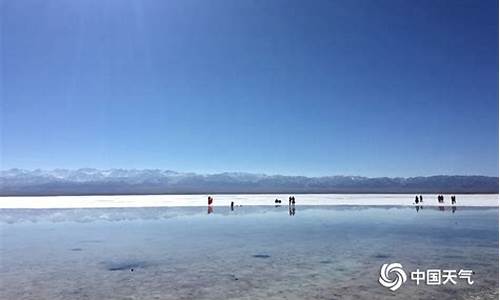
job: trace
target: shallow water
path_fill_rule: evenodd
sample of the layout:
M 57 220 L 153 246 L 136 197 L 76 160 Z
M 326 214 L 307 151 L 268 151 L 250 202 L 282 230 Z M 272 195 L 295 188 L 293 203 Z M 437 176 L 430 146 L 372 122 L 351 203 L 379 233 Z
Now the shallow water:
M 280 207 L 244 206 L 231 211 L 228 207 L 215 207 L 209 215 L 207 207 L 56 209 L 0 209 L 1 238 L 0 243 L 0 299 L 281 299 L 382 299 L 387 298 L 498 299 L 498 208 L 436 207 L 413 207 L 369 206 L 296 206 L 294 215 L 286 205 Z M 472 286 L 460 279 L 456 285 L 427 286 L 408 279 L 395 293 L 378 283 L 381 264 L 400 262 L 406 271 L 433 269 L 469 269 L 474 271 Z

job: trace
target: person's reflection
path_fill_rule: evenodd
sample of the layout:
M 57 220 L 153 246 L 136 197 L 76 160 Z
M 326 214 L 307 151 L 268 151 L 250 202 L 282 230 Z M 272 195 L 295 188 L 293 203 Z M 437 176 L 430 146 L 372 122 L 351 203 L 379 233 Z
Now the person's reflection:
M 439 206 L 439 211 L 443 211 L 444 212 L 445 211 L 445 207 L 443 206 Z
M 207 214 L 208 213 L 209 214 L 213 213 L 213 207 L 212 206 L 208 206 Z
M 456 209 L 457 209 L 456 206 L 452 206 L 452 213 L 455 213 Z
M 417 214 L 419 211 L 420 207 L 419 206 L 415 206 Z
M 294 216 L 295 214 L 296 209 L 295 208 L 295 204 L 291 204 L 293 205 L 289 205 L 289 214 L 290 216 Z

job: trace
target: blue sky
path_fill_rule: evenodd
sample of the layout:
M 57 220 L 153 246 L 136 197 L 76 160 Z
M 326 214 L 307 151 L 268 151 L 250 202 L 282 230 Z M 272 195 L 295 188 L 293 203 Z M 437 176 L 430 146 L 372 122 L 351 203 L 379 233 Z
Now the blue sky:
M 27 0 L 23 1 L 1 1 L 1 168 L 159 168 L 206 173 L 233 171 L 310 175 L 346 174 L 372 176 L 412 176 L 442 174 L 498 175 L 498 1 L 318 1 L 161 1 L 93 0 L 79 1 Z

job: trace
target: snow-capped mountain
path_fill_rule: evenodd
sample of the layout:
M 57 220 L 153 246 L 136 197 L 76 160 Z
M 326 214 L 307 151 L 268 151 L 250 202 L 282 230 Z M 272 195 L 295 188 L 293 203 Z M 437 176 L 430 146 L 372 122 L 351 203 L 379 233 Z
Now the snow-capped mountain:
M 33 195 L 110 194 L 147 194 L 170 193 L 429 193 L 498 193 L 498 177 L 474 176 L 440 176 L 401 178 L 390 178 L 386 177 L 374 178 L 355 176 L 333 176 L 315 177 L 272 175 L 232 172 L 213 174 L 182 173 L 169 170 L 151 169 L 111 169 L 103 170 L 87 168 L 72 170 L 65 169 L 43 170 L 38 169 L 34 170 L 12 169 L 0 171 L 0 195 Z

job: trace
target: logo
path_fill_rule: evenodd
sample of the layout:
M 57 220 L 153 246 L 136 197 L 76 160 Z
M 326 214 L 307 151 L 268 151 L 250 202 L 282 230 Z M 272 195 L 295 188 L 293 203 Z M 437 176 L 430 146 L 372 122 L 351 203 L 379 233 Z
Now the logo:
M 395 291 L 400 288 L 403 283 L 407 281 L 407 276 L 400 263 L 392 263 L 390 264 L 383 264 L 380 271 L 379 283 L 383 286 L 388 288 L 393 291 Z
M 471 277 L 476 273 L 471 270 L 462 269 L 456 270 L 458 269 L 431 269 L 423 270 L 417 269 L 414 271 L 410 272 L 410 279 L 415 282 L 418 287 L 422 281 L 427 285 L 437 285 L 441 286 L 448 285 L 456 285 L 459 280 L 465 280 L 469 286 L 475 284 Z M 383 264 L 380 271 L 379 283 L 383 286 L 390 289 L 392 292 L 398 290 L 407 280 L 407 275 L 400 263 L 391 263 L 389 264 Z

